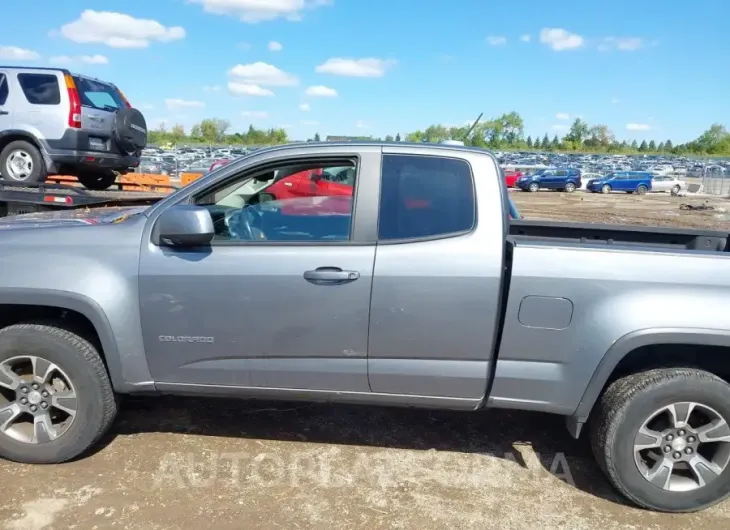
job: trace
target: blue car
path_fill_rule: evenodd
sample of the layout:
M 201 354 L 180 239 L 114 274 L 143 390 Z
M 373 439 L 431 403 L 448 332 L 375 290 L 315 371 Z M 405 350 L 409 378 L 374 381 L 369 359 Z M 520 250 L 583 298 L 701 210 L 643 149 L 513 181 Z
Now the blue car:
M 622 171 L 608 174 L 602 178 L 590 180 L 585 188 L 594 193 L 598 192 L 606 194 L 615 191 L 621 191 L 631 193 L 644 194 L 652 188 L 652 174 L 648 172 L 636 171 Z
M 553 189 L 568 192 L 572 192 L 581 187 L 581 174 L 580 170 L 572 168 L 565 169 L 548 169 L 540 170 L 532 175 L 520 177 L 514 185 L 524 191 L 536 192 L 541 189 Z

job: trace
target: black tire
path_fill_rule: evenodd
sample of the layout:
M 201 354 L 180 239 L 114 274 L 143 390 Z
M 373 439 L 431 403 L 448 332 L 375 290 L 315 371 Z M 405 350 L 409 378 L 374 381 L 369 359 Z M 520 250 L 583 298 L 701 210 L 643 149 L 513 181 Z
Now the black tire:
M 567 182 L 564 189 L 565 192 L 570 193 L 574 192 L 576 190 L 576 186 L 574 183 L 570 182 Z
M 529 184 L 528 189 L 531 192 L 535 192 L 539 191 L 540 187 L 541 186 L 537 183 L 534 182 Z
M 104 435 L 114 420 L 117 410 L 115 396 L 104 364 L 95 347 L 85 339 L 52 323 L 24 323 L 10 326 L 0 330 L 0 362 L 19 355 L 37 355 L 55 364 L 69 376 L 76 390 L 77 400 L 77 415 L 67 430 L 54 440 L 43 443 L 23 443 L 0 431 L 0 457 L 18 462 L 38 464 L 59 463 L 70 460 L 86 452 Z
M 681 189 L 681 188 L 679 185 L 675 185 L 670 192 L 672 196 L 676 196 L 680 193 Z
M 636 193 L 640 195 L 643 195 L 647 193 L 648 189 L 647 187 L 643 185 L 639 185 L 637 188 Z
M 606 194 L 607 194 L 611 193 L 612 189 L 610 185 L 606 184 L 604 184 L 601 188 L 601 193 Z
M 111 170 L 101 169 L 93 172 L 87 171 L 78 174 L 77 177 L 80 183 L 86 188 L 91 190 L 102 191 L 107 189 L 115 183 L 117 176 L 115 172 Z
M 35 183 L 43 182 L 46 180 L 47 172 L 44 160 L 38 148 L 30 142 L 22 140 L 16 140 L 8 144 L 0 153 L 0 172 L 3 180 L 12 182 Z M 8 159 L 15 151 L 21 151 L 27 153 L 32 163 L 31 171 L 28 177 L 23 179 L 17 179 L 12 177 L 7 170 Z
M 708 485 L 692 490 L 679 492 L 665 490 L 651 483 L 641 475 L 634 459 L 633 446 L 635 437 L 642 424 L 659 408 L 676 403 L 691 401 L 713 408 L 724 418 L 730 420 L 730 385 L 713 374 L 701 370 L 684 368 L 680 369 L 656 369 L 628 376 L 613 382 L 602 396 L 597 406 L 596 416 L 591 419 L 589 427 L 592 450 L 600 467 L 614 487 L 629 500 L 642 507 L 665 512 L 694 512 L 716 504 L 730 495 L 730 465 Z

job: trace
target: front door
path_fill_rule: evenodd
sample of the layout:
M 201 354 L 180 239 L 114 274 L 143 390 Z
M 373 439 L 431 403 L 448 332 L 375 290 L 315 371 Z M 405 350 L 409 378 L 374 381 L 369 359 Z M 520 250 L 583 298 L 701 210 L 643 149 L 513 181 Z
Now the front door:
M 187 250 L 144 245 L 140 265 L 140 298 L 144 341 L 152 375 L 156 382 L 216 386 L 369 392 L 367 376 L 367 348 L 370 298 L 375 251 L 374 242 L 366 243 L 364 233 L 375 230 L 375 217 L 353 215 L 354 197 L 292 197 L 258 202 L 258 197 L 275 183 L 275 174 L 290 174 L 287 168 L 309 164 L 313 170 L 340 164 L 346 157 L 366 189 L 368 172 L 377 178 L 381 154 L 372 147 L 363 147 L 337 155 L 337 161 L 289 159 L 277 163 L 279 171 L 271 171 L 271 160 L 267 161 L 265 173 L 254 161 L 244 161 L 241 170 L 232 167 L 233 177 L 197 192 L 189 201 L 209 208 L 216 224 L 216 236 L 210 248 Z

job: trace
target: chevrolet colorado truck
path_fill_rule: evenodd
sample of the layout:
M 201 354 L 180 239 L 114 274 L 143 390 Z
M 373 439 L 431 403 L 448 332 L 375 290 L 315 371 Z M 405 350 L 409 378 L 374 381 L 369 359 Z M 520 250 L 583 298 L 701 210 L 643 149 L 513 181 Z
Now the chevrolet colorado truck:
M 665 511 L 695 511 L 719 502 L 730 494 L 730 322 L 727 311 L 730 294 L 730 258 L 727 233 L 557 223 L 511 219 L 508 194 L 496 158 L 486 151 L 448 145 L 367 143 L 311 143 L 257 150 L 212 172 L 152 206 L 26 215 L 3 219 L 0 232 L 0 457 L 27 463 L 59 463 L 82 455 L 109 429 L 116 412 L 122 394 L 176 394 L 340 402 L 485 412 L 489 408 L 521 409 L 562 415 L 575 438 L 585 429 L 600 467 L 617 490 L 639 506 Z M 267 191 L 294 174 L 320 175 L 331 168 L 352 168 L 353 194 L 336 196 L 337 207 L 317 207 L 333 198 L 324 196 L 277 198 Z M 53 270 L 39 275 L 37 263 L 48 263 Z

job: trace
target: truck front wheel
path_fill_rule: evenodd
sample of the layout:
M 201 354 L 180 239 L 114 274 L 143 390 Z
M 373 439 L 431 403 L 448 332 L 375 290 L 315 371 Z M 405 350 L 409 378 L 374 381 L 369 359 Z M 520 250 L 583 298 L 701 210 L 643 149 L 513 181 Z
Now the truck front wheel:
M 590 435 L 592 448 L 599 465 L 615 488 L 630 500 L 642 507 L 667 512 L 693 512 L 713 505 L 730 496 L 730 384 L 703 370 L 682 369 L 656 369 L 631 375 L 613 382 L 600 399 L 596 416 L 590 420 Z
M 78 456 L 94 445 L 110 426 L 116 414 L 115 397 L 104 365 L 95 347 L 84 338 L 53 324 L 40 322 L 13 325 L 0 330 L 0 457 L 19 462 L 40 464 L 65 462 Z

